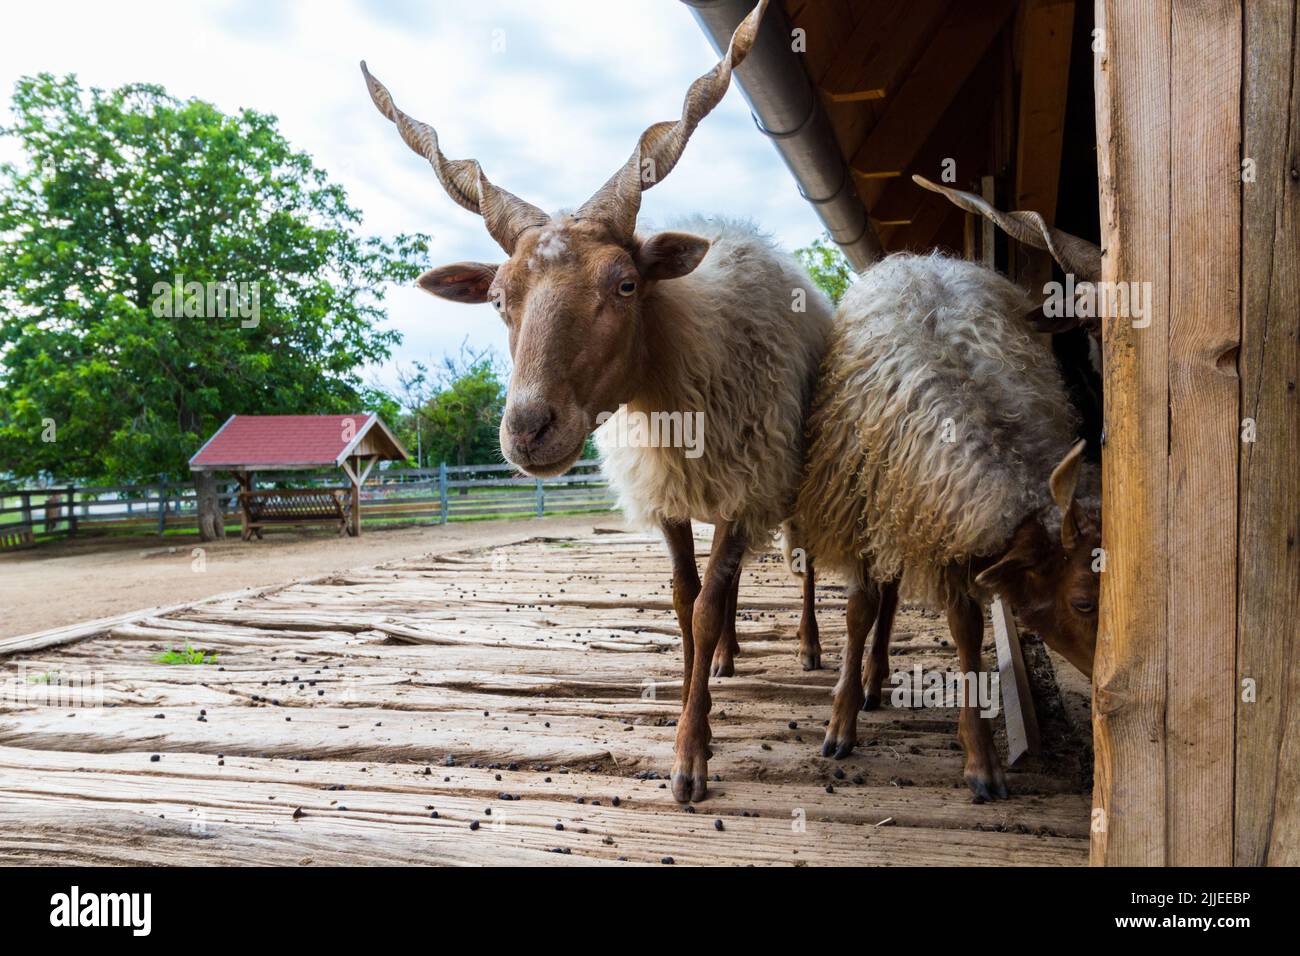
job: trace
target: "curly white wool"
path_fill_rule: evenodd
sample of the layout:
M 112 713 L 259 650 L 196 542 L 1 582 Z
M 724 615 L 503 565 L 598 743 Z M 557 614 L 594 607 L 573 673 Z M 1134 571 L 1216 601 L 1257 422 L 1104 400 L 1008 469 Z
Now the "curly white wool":
M 865 556 L 877 581 L 902 577 L 905 595 L 933 605 L 943 600 L 945 567 L 972 557 L 1001 553 L 1017 525 L 1049 504 L 1048 476 L 1074 440 L 1077 422 L 1049 347 L 1022 318 L 1034 305 L 1020 289 L 999 274 L 969 262 L 940 255 L 897 254 L 876 264 L 849 290 L 837 311 L 809 423 L 808 462 L 796 512 L 802 542 L 821 566 L 858 578 Z
M 695 218 L 673 224 L 673 228 L 710 238 L 711 248 L 700 266 L 682 278 L 661 283 L 647 292 L 643 318 L 652 363 L 643 392 L 595 432 L 604 470 L 626 515 L 635 524 L 653 528 L 663 519 L 690 519 L 707 522 L 735 521 L 751 546 L 765 546 L 773 529 L 790 514 L 802 472 L 804 424 L 831 321 L 831 306 L 795 261 L 747 222 Z M 618 439 L 628 431 L 628 413 L 703 412 L 702 453 L 692 458 L 676 447 L 631 447 Z

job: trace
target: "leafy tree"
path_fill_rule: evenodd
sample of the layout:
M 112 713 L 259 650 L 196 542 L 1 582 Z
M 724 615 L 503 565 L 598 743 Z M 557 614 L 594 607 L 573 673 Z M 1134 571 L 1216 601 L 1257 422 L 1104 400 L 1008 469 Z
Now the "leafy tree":
M 837 305 L 855 278 L 854 270 L 839 248 L 827 235 L 815 238 L 809 246 L 796 249 L 796 254 L 814 282 Z
M 497 463 L 501 461 L 498 430 L 506 399 L 506 389 L 499 364 L 493 352 L 470 354 L 463 347 L 458 357 L 446 356 L 435 380 L 438 390 L 419 410 L 418 419 L 422 424 L 427 461 L 459 465 Z
M 14 123 L 0 132 L 17 140 L 26 162 L 0 165 L 0 472 L 109 480 L 187 474 L 186 459 L 230 413 L 332 413 L 358 411 L 366 400 L 356 369 L 386 358 L 399 333 L 380 330 L 384 282 L 408 282 L 418 273 L 426 244 L 424 236 L 399 236 L 391 241 L 358 235 L 360 216 L 340 187 L 281 136 L 274 117 L 246 109 L 229 116 L 200 100 L 179 101 L 155 85 L 133 84 L 113 91 L 83 90 L 75 78 L 43 74 L 18 81 L 13 101 Z

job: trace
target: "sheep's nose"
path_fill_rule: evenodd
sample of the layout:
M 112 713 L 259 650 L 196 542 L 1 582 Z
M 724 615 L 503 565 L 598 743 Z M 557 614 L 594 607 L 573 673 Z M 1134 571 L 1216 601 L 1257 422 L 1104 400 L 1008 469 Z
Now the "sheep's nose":
M 506 415 L 506 427 L 515 446 L 524 450 L 532 448 L 540 444 L 554 423 L 556 416 L 553 407 L 544 402 L 535 402 L 511 408 Z

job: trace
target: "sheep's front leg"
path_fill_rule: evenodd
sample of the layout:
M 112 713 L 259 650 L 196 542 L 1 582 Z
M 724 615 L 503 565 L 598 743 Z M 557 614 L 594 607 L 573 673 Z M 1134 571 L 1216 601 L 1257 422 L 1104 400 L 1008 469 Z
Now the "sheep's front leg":
M 701 589 L 695 555 L 695 545 L 690 520 L 677 521 L 663 520 L 661 526 L 670 554 L 672 563 L 673 603 L 682 636 L 684 664 L 682 702 L 684 707 L 688 698 L 693 667 L 694 647 L 692 624 L 695 603 Z
M 723 629 L 713 657 L 711 676 L 724 677 L 734 676 L 735 672 L 734 658 L 739 652 L 739 647 L 736 628 L 736 619 L 738 611 L 738 595 L 741 573 L 738 567 L 728 590 L 726 607 L 724 611 Z
M 692 632 L 696 643 L 689 690 L 678 725 L 675 751 L 676 757 L 671 776 L 671 786 L 674 797 L 681 802 L 704 799 L 707 789 L 707 764 L 711 734 L 708 719 L 711 703 L 708 685 L 710 663 L 723 629 L 730 589 L 744 555 L 746 541 L 730 523 L 717 525 L 711 554 L 705 572 L 703 587 L 695 604 L 692 620 Z
M 798 631 L 799 641 L 798 658 L 804 670 L 821 669 L 821 649 L 815 609 L 815 584 L 813 560 L 810 556 L 807 560 L 802 581 L 802 604 L 800 625 Z
M 848 598 L 846 646 L 839 679 L 834 692 L 831 720 L 828 724 L 821 755 L 839 759 L 849 755 L 856 743 L 856 729 L 857 715 L 862 706 L 864 695 L 861 680 L 863 651 L 867 637 L 875 621 L 880 603 L 880 587 L 864 573 L 865 583 L 857 582 L 852 585 Z
M 881 597 L 865 675 L 864 688 L 865 696 L 863 710 L 875 710 L 881 705 L 883 693 L 883 682 L 889 667 L 889 647 L 897 604 L 900 581 L 894 580 L 881 585 Z
M 966 697 L 962 702 L 959 724 L 959 736 L 966 755 L 964 779 L 975 794 L 985 800 L 1008 797 L 1006 780 L 994 742 L 990 721 L 981 717 L 979 703 Z M 960 667 L 963 675 L 979 675 L 982 669 L 981 651 L 984 621 L 983 608 L 968 596 L 953 596 L 949 601 L 947 612 L 949 628 L 958 650 Z M 960 683 L 963 695 L 973 682 L 963 679 Z

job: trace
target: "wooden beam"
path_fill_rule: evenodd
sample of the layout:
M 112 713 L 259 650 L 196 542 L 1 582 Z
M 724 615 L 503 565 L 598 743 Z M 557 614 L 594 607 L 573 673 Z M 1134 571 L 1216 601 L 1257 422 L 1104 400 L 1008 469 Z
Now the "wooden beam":
M 1014 208 L 1037 210 L 1049 225 L 1054 224 L 1064 127 L 1075 0 L 1027 0 L 1024 10 L 1016 154 L 1016 179 Z
M 1172 10 L 1171 143 L 1170 187 L 1169 440 L 1168 482 L 1170 567 L 1168 603 L 1167 711 L 1168 865 L 1231 866 L 1233 774 L 1235 690 L 1224 678 L 1235 669 L 1236 621 L 1236 553 L 1239 386 L 1236 365 L 1240 342 L 1240 142 L 1241 10 L 1236 0 L 1206 0 L 1195 4 L 1175 3 Z M 1193 182 L 1205 184 L 1196 190 L 1174 186 Z
M 1279 3 L 1245 4 L 1243 155 L 1250 165 L 1243 184 L 1242 341 L 1239 363 L 1242 415 L 1253 426 L 1254 434 L 1244 434 L 1239 448 L 1239 577 L 1236 699 L 1235 864 L 1300 866 L 1300 642 L 1297 638 L 1300 603 L 1300 475 L 1293 456 L 1300 445 L 1300 411 L 1296 383 L 1300 381 L 1300 347 L 1296 303 L 1300 301 L 1300 130 L 1295 118 L 1300 112 L 1300 5 Z
M 1162 865 L 1165 861 L 1165 736 L 1167 605 L 1164 585 L 1169 577 L 1167 518 L 1169 240 L 1170 84 L 1150 77 L 1170 75 L 1171 0 L 1151 0 L 1137 9 L 1116 0 L 1098 0 L 1096 25 L 1106 46 L 1094 55 L 1103 281 L 1135 279 L 1152 283 L 1151 326 L 1135 329 L 1131 322 L 1111 321 L 1103 324 L 1105 442 L 1102 459 L 1102 541 L 1107 569 L 1102 573 L 1098 641 L 1094 667 L 1094 806 L 1090 856 L 1093 863 L 1116 865 Z
M 914 0 L 906 4 L 892 3 L 863 17 L 837 52 L 820 83 L 821 91 L 835 103 L 882 99 L 895 93 L 948 12 L 949 0 Z
M 1075 0 L 1027 0 L 1021 10 L 1020 59 L 1021 63 L 1017 120 L 1014 200 L 1012 208 L 1037 210 L 1049 225 L 1054 224 L 1058 192 L 1075 7 Z M 1013 274 L 1026 288 L 1039 289 L 1052 278 L 1052 261 L 1049 253 L 1021 245 L 1010 258 L 1014 267 Z
M 1003 703 L 1003 715 L 1007 734 L 1008 754 L 1008 765 L 1015 765 L 1023 755 L 1039 753 L 1041 746 L 1041 738 L 1029 680 L 1025 666 L 1017 627 L 1007 604 L 1000 596 L 996 596 L 990 608 L 998 662 L 999 680 Z
M 987 0 L 987 2 L 955 4 L 919 61 L 851 161 L 852 169 L 868 178 L 896 176 L 901 174 L 992 44 L 1015 5 L 1013 0 Z
M 1145 316 L 1115 315 L 1103 321 L 1106 444 L 1103 450 L 1103 544 L 1106 556 L 1094 691 L 1097 806 L 1104 812 L 1094 833 L 1092 859 L 1105 864 L 1226 865 L 1232 861 L 1233 686 L 1223 679 L 1235 666 L 1238 383 L 1235 368 L 1239 342 L 1240 190 L 1237 181 L 1239 132 L 1241 12 L 1235 0 L 1211 0 L 1193 5 L 1156 0 L 1140 6 L 1101 0 L 1098 19 L 1106 47 L 1097 59 L 1099 162 L 1102 207 L 1103 281 L 1150 283 Z

